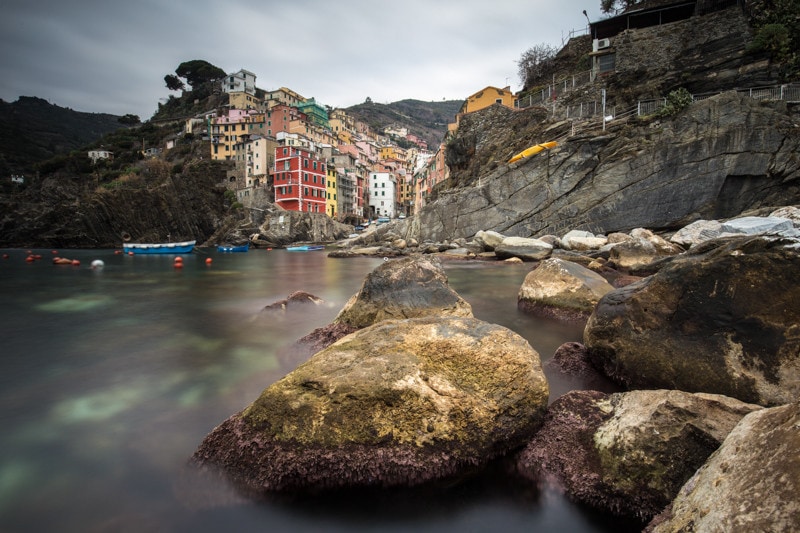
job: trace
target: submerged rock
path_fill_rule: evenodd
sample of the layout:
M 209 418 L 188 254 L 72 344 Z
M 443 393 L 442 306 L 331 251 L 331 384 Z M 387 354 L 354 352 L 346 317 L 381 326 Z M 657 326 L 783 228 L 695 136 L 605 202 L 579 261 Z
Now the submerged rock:
M 525 277 L 518 294 L 518 306 L 521 310 L 534 314 L 569 319 L 587 319 L 602 296 L 614 289 L 601 275 L 576 263 L 556 258 L 550 258 L 543 261 Z
M 304 305 L 311 304 L 318 305 L 324 302 L 324 300 L 314 295 L 304 291 L 295 291 L 285 299 L 274 302 L 264 307 L 263 311 L 286 311 L 291 308 L 303 307 Z
M 465 317 L 472 316 L 471 306 L 450 287 L 445 272 L 437 258 L 428 256 L 422 257 L 413 256 L 392 261 L 388 261 L 378 267 L 367 276 L 359 292 L 351 298 L 335 319 L 333 323 L 342 323 L 358 328 L 365 327 L 386 319 L 410 318 L 424 316 L 456 316 Z
M 537 354 L 526 340 L 506 328 L 471 318 L 425 318 L 385 321 L 346 336 L 314 356 L 284 378 L 267 388 L 253 404 L 216 427 L 204 440 L 192 458 L 192 463 L 222 473 L 249 494 L 261 494 L 274 491 L 311 490 L 339 487 L 413 485 L 460 474 L 527 442 L 541 423 L 548 401 L 548 386 Z

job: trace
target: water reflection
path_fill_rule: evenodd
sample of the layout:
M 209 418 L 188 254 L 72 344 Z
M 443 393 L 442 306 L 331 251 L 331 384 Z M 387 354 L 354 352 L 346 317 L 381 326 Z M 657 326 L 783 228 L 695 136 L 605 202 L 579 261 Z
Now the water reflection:
M 534 491 L 491 469 L 461 484 L 434 491 L 380 491 L 268 504 L 247 504 L 196 510 L 175 493 L 187 459 L 210 429 L 251 403 L 264 388 L 293 369 L 299 361 L 280 356 L 282 348 L 309 332 L 330 322 L 381 259 L 328 259 L 325 254 L 254 250 L 245 254 L 218 254 L 206 251 L 184 257 L 184 268 L 175 270 L 171 256 L 123 256 L 108 250 L 76 250 L 63 255 L 79 259 L 84 267 L 54 266 L 45 261 L 26 265 L 24 251 L 9 250 L 9 258 L 0 262 L 2 349 L 0 360 L 0 511 L 0 523 L 8 531 L 217 531 L 221 530 L 366 531 L 432 531 L 543 530 L 602 531 L 611 529 L 554 493 Z M 517 312 L 515 297 L 529 265 L 494 265 L 452 262 L 445 265 L 451 285 L 470 303 L 477 318 L 507 326 L 527 339 L 545 360 L 565 341 L 582 339 L 582 326 L 543 322 Z M 261 309 L 299 289 L 321 297 L 325 302 L 296 313 L 261 313 Z M 551 382 L 551 396 L 581 384 Z M 105 261 L 101 271 L 88 268 L 93 258 Z M 212 486 L 219 497 L 226 488 Z

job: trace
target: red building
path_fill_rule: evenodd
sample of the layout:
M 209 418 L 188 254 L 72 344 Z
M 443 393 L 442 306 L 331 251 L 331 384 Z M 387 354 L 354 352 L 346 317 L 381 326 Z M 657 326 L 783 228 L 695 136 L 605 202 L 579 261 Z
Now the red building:
M 326 213 L 326 163 L 306 148 L 291 146 L 280 146 L 276 148 L 274 180 L 275 203 L 286 210 L 321 213 Z

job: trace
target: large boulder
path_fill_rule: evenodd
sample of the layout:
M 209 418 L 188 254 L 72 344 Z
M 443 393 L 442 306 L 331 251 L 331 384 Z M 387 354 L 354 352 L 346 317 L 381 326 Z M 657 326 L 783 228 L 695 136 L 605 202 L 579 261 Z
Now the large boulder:
M 192 459 L 206 471 L 221 471 L 247 493 L 363 486 L 408 486 L 461 474 L 528 442 L 542 422 L 548 399 L 548 385 L 541 368 L 539 356 L 526 340 L 504 327 L 469 318 L 430 317 L 384 321 L 344 337 L 265 390 L 249 407 L 222 423 L 206 437 Z
M 500 244 L 496 245 L 494 250 L 497 257 L 504 260 L 509 258 L 516 257 L 525 261 L 537 261 L 549 257 L 553 250 L 553 246 L 539 239 L 518 237 L 506 237 Z
M 744 417 L 728 436 L 721 446 L 683 487 L 668 509 L 653 520 L 646 530 L 652 533 L 675 533 L 689 531 L 722 531 L 732 533 L 771 532 L 775 533 L 800 531 L 800 439 L 800 403 L 795 402 L 784 406 L 760 410 Z
M 720 395 L 692 394 L 679 391 L 653 390 L 611 394 L 594 391 L 573 391 L 556 400 L 548 410 L 543 427 L 520 454 L 517 463 L 520 474 L 533 479 L 550 475 L 573 499 L 614 514 L 649 520 L 671 502 L 681 487 L 717 448 L 742 417 L 760 407 Z
M 569 319 L 587 319 L 602 296 L 614 289 L 601 275 L 576 263 L 556 258 L 550 258 L 543 261 L 525 277 L 518 294 L 518 306 L 521 310 L 534 314 Z
M 607 244 L 608 240 L 605 236 L 597 236 L 590 232 L 578 230 L 571 230 L 564 235 L 560 240 L 562 247 L 567 250 L 579 251 L 596 250 Z
M 438 259 L 430 256 L 410 256 L 405 258 L 386 262 L 374 269 L 366 278 L 359 292 L 352 297 L 334 320 L 334 324 L 346 324 L 356 328 L 362 328 L 386 319 L 410 318 L 424 316 L 448 316 L 471 317 L 472 313 L 470 304 L 464 300 L 449 286 L 447 277 Z
M 796 278 L 800 263 L 800 256 L 795 243 L 757 237 L 741 237 L 707 242 L 674 259 L 654 275 L 604 295 L 585 327 L 584 340 L 593 362 L 610 377 L 628 388 L 674 388 L 691 392 L 706 392 L 728 395 L 744 401 L 768 406 L 786 403 L 797 398 L 800 391 L 800 288 Z
M 474 241 L 483 247 L 484 250 L 493 251 L 497 245 L 501 244 L 505 237 L 505 236 L 495 231 L 487 231 L 479 230 L 474 237 Z

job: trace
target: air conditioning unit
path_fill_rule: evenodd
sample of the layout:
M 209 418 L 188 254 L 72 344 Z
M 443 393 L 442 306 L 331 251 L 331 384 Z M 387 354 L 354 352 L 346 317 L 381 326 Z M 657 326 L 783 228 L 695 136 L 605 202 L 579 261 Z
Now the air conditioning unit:
M 609 38 L 603 38 L 605 39 L 600 39 L 596 40 L 597 50 L 601 50 L 610 47 L 611 43 Z

